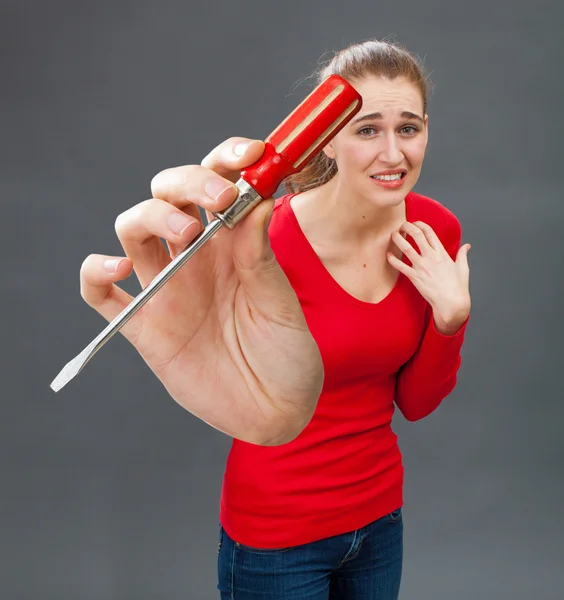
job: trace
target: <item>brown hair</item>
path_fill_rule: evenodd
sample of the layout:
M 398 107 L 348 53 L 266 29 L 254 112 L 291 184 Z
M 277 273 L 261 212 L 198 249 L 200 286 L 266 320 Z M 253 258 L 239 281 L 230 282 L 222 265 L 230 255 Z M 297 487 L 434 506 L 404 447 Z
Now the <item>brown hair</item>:
M 418 58 L 403 47 L 395 43 L 385 41 L 369 40 L 362 43 L 351 45 L 336 53 L 330 61 L 315 71 L 312 76 L 319 84 L 331 74 L 337 74 L 349 81 L 362 78 L 369 75 L 381 76 L 392 79 L 399 77 L 405 77 L 419 88 L 423 101 L 424 114 L 426 113 L 429 84 L 421 62 Z M 286 178 L 285 185 L 287 192 L 294 193 L 305 191 L 327 183 L 337 173 L 337 166 L 335 160 L 328 157 L 321 151 L 305 166 L 302 171 Z

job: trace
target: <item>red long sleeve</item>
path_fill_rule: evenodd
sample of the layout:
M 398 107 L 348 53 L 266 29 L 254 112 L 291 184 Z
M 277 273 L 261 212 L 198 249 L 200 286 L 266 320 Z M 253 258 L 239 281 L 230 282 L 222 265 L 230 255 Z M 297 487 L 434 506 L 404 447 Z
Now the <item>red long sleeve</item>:
M 309 328 L 319 347 L 325 370 L 324 386 L 314 415 L 309 424 L 295 440 L 282 446 L 264 447 L 234 440 L 227 460 L 220 505 L 220 520 L 227 533 L 236 541 L 253 547 L 278 548 L 306 543 L 362 527 L 404 504 L 402 456 L 391 424 L 396 404 L 410 420 L 421 418 L 435 409 L 454 387 L 466 324 L 453 336 L 443 336 L 435 330 L 428 304 L 406 276 L 401 274 L 391 292 L 377 304 L 364 302 L 348 294 L 330 275 L 302 232 L 291 206 L 290 195 L 277 201 L 269 231 L 272 248 L 298 297 Z M 410 192 L 405 199 L 408 222 L 420 220 L 429 224 L 453 257 L 460 246 L 460 226 L 455 216 L 434 200 Z
M 433 412 L 455 387 L 457 379 L 457 373 L 461 364 L 460 351 L 463 343 L 468 317 L 459 330 L 452 336 L 443 335 L 436 330 L 433 319 L 429 310 L 428 322 L 424 337 L 416 353 L 399 371 L 395 399 L 397 405 L 406 419 L 410 421 L 415 421 L 423 418 Z M 429 377 L 429 373 L 433 373 L 433 377 Z
M 423 418 L 433 412 L 455 387 L 461 360 L 460 354 L 469 317 L 465 321 L 454 335 L 445 335 L 437 331 L 432 314 L 431 306 L 427 305 L 425 315 L 426 327 L 424 336 L 419 347 L 414 355 L 398 372 L 395 401 L 405 418 L 410 421 L 415 421 Z M 451 258 L 455 260 L 461 241 L 461 226 L 451 213 L 446 212 L 443 217 L 444 227 L 442 235 L 442 242 Z M 430 372 L 433 376 L 429 377 Z

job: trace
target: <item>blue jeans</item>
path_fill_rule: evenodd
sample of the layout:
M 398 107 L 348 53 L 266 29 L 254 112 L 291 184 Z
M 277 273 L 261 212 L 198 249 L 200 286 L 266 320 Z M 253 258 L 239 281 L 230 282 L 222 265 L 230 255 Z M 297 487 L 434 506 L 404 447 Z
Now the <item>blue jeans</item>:
M 220 524 L 218 552 L 218 588 L 222 600 L 393 600 L 398 598 L 402 569 L 403 547 L 403 527 L 402 512 L 400 508 L 358 530 L 297 546 L 279 549 L 256 549 L 233 541 Z

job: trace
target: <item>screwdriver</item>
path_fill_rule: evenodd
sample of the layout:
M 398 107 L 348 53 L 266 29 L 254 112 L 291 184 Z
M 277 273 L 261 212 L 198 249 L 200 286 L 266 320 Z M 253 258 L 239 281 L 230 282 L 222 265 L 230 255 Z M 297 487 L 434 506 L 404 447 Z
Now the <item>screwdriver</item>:
M 362 99 L 358 92 L 344 79 L 337 75 L 331 75 L 318 85 L 284 121 L 266 138 L 264 153 L 256 162 L 241 171 L 240 178 L 235 185 L 238 190 L 238 197 L 230 206 L 221 212 L 213 213 L 215 217 L 193 241 L 167 265 L 125 309 L 112 320 L 104 330 L 73 359 L 66 364 L 50 385 L 56 393 L 79 373 L 100 348 L 130 320 L 147 301 L 223 226 L 232 229 L 264 199 L 272 197 L 286 176 L 299 172 L 351 119 L 362 107 Z

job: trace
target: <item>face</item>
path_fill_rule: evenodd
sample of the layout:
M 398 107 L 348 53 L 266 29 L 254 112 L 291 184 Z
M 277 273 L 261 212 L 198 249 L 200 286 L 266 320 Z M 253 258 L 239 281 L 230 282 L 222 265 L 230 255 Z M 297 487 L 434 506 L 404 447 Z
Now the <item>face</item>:
M 363 98 L 362 109 L 324 149 L 326 155 L 336 160 L 338 171 L 335 182 L 340 188 L 363 198 L 379 206 L 393 206 L 401 203 L 409 191 L 413 188 L 419 177 L 427 143 L 427 115 L 423 115 L 423 100 L 418 87 L 404 78 L 387 79 L 380 77 L 371 76 L 351 82 Z

